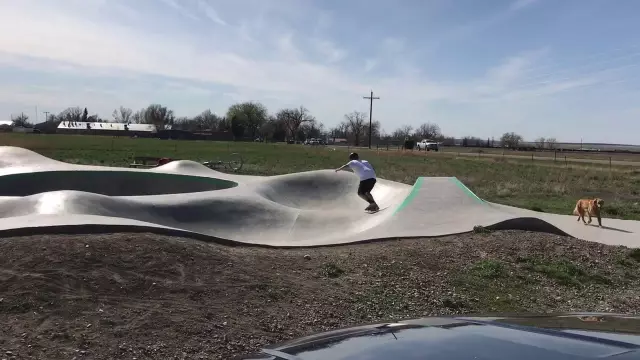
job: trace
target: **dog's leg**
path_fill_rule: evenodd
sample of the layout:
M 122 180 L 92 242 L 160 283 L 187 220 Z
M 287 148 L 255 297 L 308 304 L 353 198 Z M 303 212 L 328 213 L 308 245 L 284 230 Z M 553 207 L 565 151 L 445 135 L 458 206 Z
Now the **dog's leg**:
M 602 227 L 601 216 L 601 214 L 599 213 L 597 214 L 598 226 L 601 227 Z
M 591 224 L 592 220 L 592 217 L 590 212 L 587 212 L 588 220 L 588 224 Z
M 586 225 L 586 222 L 584 217 L 585 213 L 582 208 L 579 208 L 579 220 L 581 219 L 584 224 Z

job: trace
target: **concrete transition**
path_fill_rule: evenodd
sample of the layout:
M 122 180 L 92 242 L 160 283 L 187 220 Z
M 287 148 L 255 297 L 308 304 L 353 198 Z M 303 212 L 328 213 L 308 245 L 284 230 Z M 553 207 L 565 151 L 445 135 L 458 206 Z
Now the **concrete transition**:
M 323 170 L 268 177 L 233 175 L 218 172 L 192 161 L 176 161 L 151 169 L 129 169 L 69 164 L 50 159 L 29 150 L 13 147 L 0 147 L 0 237 L 48 233 L 98 233 L 128 231 L 162 233 L 230 244 L 246 244 L 285 247 L 330 245 L 406 237 L 433 237 L 472 231 L 478 225 L 491 229 L 515 229 L 548 232 L 607 244 L 640 247 L 640 221 L 603 219 L 603 229 L 593 225 L 586 226 L 576 220 L 576 216 L 547 214 L 488 202 L 479 198 L 454 177 L 418 178 L 413 186 L 380 179 L 373 193 L 383 211 L 373 214 L 363 211 L 367 204 L 356 195 L 357 179 L 352 173 Z

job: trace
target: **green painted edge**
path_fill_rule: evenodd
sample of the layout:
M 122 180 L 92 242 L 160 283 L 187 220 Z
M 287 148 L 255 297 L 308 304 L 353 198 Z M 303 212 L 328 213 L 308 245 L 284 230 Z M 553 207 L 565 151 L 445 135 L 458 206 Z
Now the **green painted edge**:
M 455 184 L 462 190 L 470 197 L 474 199 L 480 203 L 486 205 L 486 202 L 480 198 L 474 193 L 456 177 L 451 177 L 450 180 Z
M 411 191 L 400 205 L 396 209 L 392 215 L 396 214 L 411 203 L 416 196 L 421 187 L 422 187 L 423 177 L 419 177 L 414 184 L 412 189 Z

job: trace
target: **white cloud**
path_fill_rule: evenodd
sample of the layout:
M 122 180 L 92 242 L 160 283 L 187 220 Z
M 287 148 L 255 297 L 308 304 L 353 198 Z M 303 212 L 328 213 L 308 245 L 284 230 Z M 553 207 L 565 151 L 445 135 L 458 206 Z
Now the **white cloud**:
M 206 2 L 203 0 L 198 0 L 198 6 L 203 10 L 206 17 L 208 18 L 212 21 L 220 25 L 228 25 L 225 21 L 221 19 L 216 10 Z
M 364 67 L 364 71 L 367 72 L 368 72 L 374 69 L 377 63 L 377 60 L 373 59 L 366 59 L 365 62 Z
M 326 62 L 332 63 L 337 62 L 345 58 L 347 54 L 345 50 L 338 47 L 332 42 L 327 40 L 317 39 L 313 42 L 316 49 Z
M 178 1 L 174 0 L 159 0 L 163 3 L 174 10 L 178 12 L 182 15 L 190 19 L 195 20 L 199 20 L 198 16 L 197 16 L 192 12 L 185 7 L 179 4 Z

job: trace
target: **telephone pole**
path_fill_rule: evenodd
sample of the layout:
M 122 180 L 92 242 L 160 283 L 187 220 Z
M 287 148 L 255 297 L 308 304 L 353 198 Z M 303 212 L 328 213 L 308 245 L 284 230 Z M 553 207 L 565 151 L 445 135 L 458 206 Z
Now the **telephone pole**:
M 369 99 L 370 101 L 370 109 L 369 116 L 370 114 L 369 133 L 369 137 L 368 146 L 370 150 L 371 148 L 372 134 L 372 112 L 373 100 L 376 99 L 380 99 L 380 97 L 375 97 L 373 96 L 373 92 L 372 90 L 369 97 L 362 97 L 365 99 Z
M 45 111 L 42 112 L 45 114 L 45 122 L 48 121 L 48 114 L 51 112 Z

